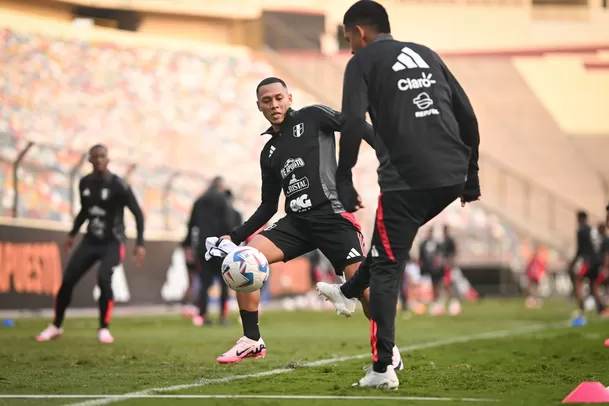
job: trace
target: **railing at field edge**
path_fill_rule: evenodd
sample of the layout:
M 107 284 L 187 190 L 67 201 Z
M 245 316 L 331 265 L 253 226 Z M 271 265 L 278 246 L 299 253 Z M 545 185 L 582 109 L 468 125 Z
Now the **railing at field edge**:
M 6 178 L 12 178 L 12 184 L 9 189 L 13 193 L 9 215 L 14 218 L 23 217 L 23 205 L 22 197 L 24 191 L 30 192 L 30 188 L 40 188 L 45 187 L 45 182 L 34 180 L 33 185 L 25 186 L 22 177 L 27 176 L 35 178 L 41 175 L 57 175 L 64 180 L 52 185 L 67 191 L 69 198 L 69 213 L 60 213 L 66 217 L 73 218 L 78 210 L 77 182 L 87 159 L 87 152 L 71 151 L 61 147 L 29 141 L 18 140 L 9 134 L 1 133 L 2 136 L 8 136 L 8 143 L 2 142 L 4 151 L 13 150 L 13 159 L 6 152 L 0 156 L 0 161 L 11 166 L 11 172 Z M 172 229 L 169 219 L 171 214 L 170 198 L 175 191 L 173 186 L 179 178 L 189 178 L 197 187 L 187 191 L 191 198 L 190 203 L 192 203 L 199 193 L 207 187 L 210 176 L 200 173 L 183 170 L 178 170 L 168 167 L 156 167 L 151 168 L 156 171 L 163 170 L 165 182 L 159 189 L 161 194 L 160 210 L 163 218 L 163 224 L 156 228 L 168 231 Z M 26 162 L 30 155 L 36 155 L 31 152 L 35 147 L 47 153 L 62 154 L 70 154 L 75 162 L 68 164 L 62 164 L 63 170 L 55 167 L 40 165 L 37 159 L 31 163 Z M 126 160 L 112 159 L 111 164 L 111 170 L 129 181 L 131 177 L 141 169 L 145 171 L 152 169 Z M 152 188 L 150 185 L 132 184 L 133 189 Z M 11 141 L 15 141 L 14 146 L 6 145 Z M 9 191 L 3 188 L 2 195 Z M 143 205 L 147 202 L 139 202 Z

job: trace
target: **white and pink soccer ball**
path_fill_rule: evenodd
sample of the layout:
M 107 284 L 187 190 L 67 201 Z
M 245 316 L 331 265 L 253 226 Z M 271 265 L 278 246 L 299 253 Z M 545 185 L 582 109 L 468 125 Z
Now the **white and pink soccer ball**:
M 222 277 L 226 284 L 232 289 L 238 292 L 253 292 L 262 288 L 263 284 L 267 281 L 270 268 L 267 260 L 264 255 L 254 248 L 250 247 L 239 247 L 227 255 L 223 261 L 222 266 Z

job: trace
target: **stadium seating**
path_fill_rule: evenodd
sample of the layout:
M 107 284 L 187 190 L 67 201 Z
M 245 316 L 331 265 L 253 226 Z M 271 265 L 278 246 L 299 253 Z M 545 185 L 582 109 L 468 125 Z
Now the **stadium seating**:
M 70 180 L 67 174 L 75 167 L 86 148 L 99 141 L 110 145 L 113 170 L 122 175 L 131 174 L 134 189 L 143 202 L 153 228 L 174 228 L 183 224 L 194 195 L 203 191 L 206 184 L 203 180 L 222 173 L 234 187 L 241 201 L 254 202 L 259 198 L 259 178 L 244 175 L 258 160 L 258 152 L 266 139 L 258 135 L 267 126 L 255 107 L 253 90 L 260 78 L 274 74 L 270 66 L 241 51 L 204 54 L 133 46 L 128 47 L 107 41 L 99 42 L 20 32 L 4 28 L 0 33 L 1 67 L 8 74 L 0 89 L 4 103 L 0 120 L 10 135 L 5 135 L 7 160 L 10 164 L 28 140 L 38 143 L 27 154 L 20 171 L 20 196 L 19 215 L 68 221 L 71 217 L 69 202 Z M 13 206 L 8 187 L 3 193 L 3 211 Z M 162 203 L 170 178 L 172 182 L 167 208 Z M 307 102 L 295 88 L 297 100 Z M 163 219 L 165 211 L 171 217 L 167 222 Z M 79 174 L 89 170 L 85 164 Z

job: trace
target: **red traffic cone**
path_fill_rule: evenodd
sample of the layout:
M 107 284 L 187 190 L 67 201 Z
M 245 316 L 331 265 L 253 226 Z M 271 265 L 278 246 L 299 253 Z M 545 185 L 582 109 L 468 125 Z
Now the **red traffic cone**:
M 604 387 L 600 382 L 583 382 L 565 398 L 562 403 L 605 403 L 609 402 L 609 390 Z

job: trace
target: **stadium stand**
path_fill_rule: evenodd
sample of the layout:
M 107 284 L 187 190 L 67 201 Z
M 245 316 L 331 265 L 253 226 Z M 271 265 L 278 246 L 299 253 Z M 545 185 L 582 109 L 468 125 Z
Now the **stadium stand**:
M 102 39 L 88 40 L 79 34 L 76 38 L 55 36 L 45 33 L 22 32 L 6 28 L 0 31 L 2 55 L 0 64 L 6 75 L 0 89 L 4 106 L 0 119 L 7 132 L 3 136 L 3 165 L 13 161 L 29 140 L 37 143 L 27 154 L 20 171 L 18 215 L 70 222 L 70 179 L 66 176 L 78 162 L 86 148 L 96 142 L 106 142 L 111 148 L 114 170 L 122 174 L 128 174 L 132 164 L 137 164 L 129 177 L 144 206 L 152 228 L 162 229 L 182 226 L 195 194 L 200 193 L 205 185 L 201 180 L 222 172 L 234 187 L 241 201 L 257 201 L 259 179 L 244 175 L 258 160 L 258 151 L 266 139 L 256 136 L 267 126 L 254 104 L 253 90 L 260 78 L 274 74 L 273 68 L 241 48 L 197 53 L 137 45 L 137 37 L 133 37 L 130 44 L 120 44 L 111 31 Z M 10 176 L 4 171 L 3 212 L 8 212 L 12 204 Z M 170 179 L 176 183 L 168 194 L 169 207 L 162 206 L 163 194 Z M 293 89 L 299 104 L 306 103 L 306 96 Z M 80 174 L 89 170 L 83 165 Z M 169 221 L 163 219 L 165 213 L 169 214 Z M 226 166 L 234 169 L 223 173 Z
M 252 90 L 261 77 L 286 74 L 298 106 L 318 101 L 339 108 L 342 72 L 349 55 L 294 54 L 268 50 L 263 54 L 223 43 L 224 34 L 213 34 L 207 43 L 161 38 L 162 30 L 150 15 L 137 34 L 102 28 L 78 29 L 62 18 L 40 24 L 40 18 L 4 10 L 0 30 L 0 69 L 7 73 L 0 78 L 0 94 L 4 102 L 0 118 L 1 172 L 0 215 L 12 215 L 13 195 L 12 163 L 30 142 L 34 142 L 18 170 L 19 216 L 69 222 L 73 216 L 71 172 L 78 176 L 88 169 L 81 165 L 84 151 L 94 142 L 106 142 L 111 148 L 114 170 L 128 177 L 144 207 L 152 229 L 179 230 L 183 225 L 194 196 L 203 190 L 206 178 L 221 172 L 231 182 L 246 215 L 253 211 L 259 197 L 258 152 L 266 139 L 256 134 L 267 125 L 255 107 Z M 572 211 L 576 204 L 597 213 L 603 199 L 597 171 L 583 164 L 573 143 L 597 156 L 605 140 L 598 137 L 574 140 L 573 134 L 585 135 L 604 127 L 604 121 L 589 121 L 586 128 L 569 126 L 574 121 L 564 116 L 565 104 L 549 108 L 554 101 L 549 80 L 538 76 L 546 67 L 558 68 L 565 84 L 575 78 L 588 84 L 576 98 L 606 104 L 606 70 L 585 68 L 604 65 L 602 47 L 568 58 L 472 55 L 473 49 L 515 48 L 534 45 L 580 44 L 609 41 L 609 33 L 599 28 L 609 21 L 606 14 L 589 13 L 594 24 L 563 23 L 572 29 L 568 38 L 561 39 L 544 29 L 544 23 L 533 23 L 523 1 L 468 3 L 438 9 L 433 5 L 397 1 L 387 2 L 393 21 L 409 21 L 408 25 L 394 23 L 395 36 L 422 42 L 447 53 L 446 59 L 471 96 L 482 122 L 485 206 L 463 209 L 452 205 L 443 218 L 462 232 L 472 236 L 468 257 L 484 256 L 488 246 L 498 247 L 505 257 L 520 258 L 531 242 L 528 236 L 544 239 L 563 249 L 573 233 Z M 263 9 L 294 8 L 325 13 L 327 30 L 333 30 L 350 0 L 307 2 L 248 1 L 237 14 L 239 18 L 256 18 Z M 376 160 L 372 150 L 365 148 L 356 168 L 356 184 L 367 202 L 376 201 Z M 182 3 L 175 13 L 202 14 L 193 1 Z M 273 27 L 278 35 L 291 36 L 289 28 L 278 24 Z M 209 14 L 222 15 L 218 2 L 210 2 Z M 360 218 L 368 235 L 370 219 Z M 132 9 L 147 7 L 141 2 L 132 2 Z M 433 11 L 434 21 L 424 17 Z

